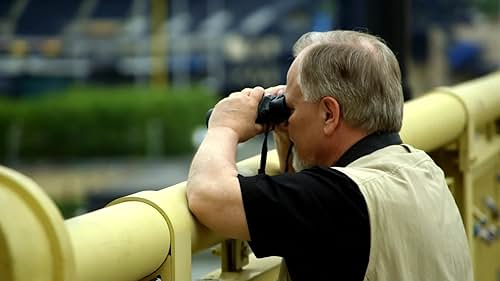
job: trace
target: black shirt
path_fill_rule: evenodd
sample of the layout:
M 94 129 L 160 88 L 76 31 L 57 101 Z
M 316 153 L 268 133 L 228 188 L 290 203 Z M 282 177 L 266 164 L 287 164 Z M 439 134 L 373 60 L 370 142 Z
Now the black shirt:
M 313 167 L 294 174 L 286 174 L 277 176 L 259 175 L 249 177 L 239 176 L 243 202 L 251 239 L 250 246 L 257 257 L 280 256 L 285 259 L 292 281 L 311 280 L 363 280 L 368 264 L 370 248 L 370 231 L 368 211 L 364 198 L 355 182 L 344 174 L 328 167 Z M 337 162 L 335 166 L 342 167 L 363 156 L 389 145 L 402 144 L 398 134 L 373 134 L 366 137 L 351 147 Z

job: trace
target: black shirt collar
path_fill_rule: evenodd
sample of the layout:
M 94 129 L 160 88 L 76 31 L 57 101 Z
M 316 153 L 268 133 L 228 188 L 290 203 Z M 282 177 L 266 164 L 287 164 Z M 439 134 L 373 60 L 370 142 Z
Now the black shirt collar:
M 385 147 L 391 145 L 397 145 L 402 144 L 401 138 L 398 133 L 374 133 L 367 136 L 360 140 L 348 149 L 340 158 L 335 164 L 334 166 L 339 167 L 344 167 L 346 166 L 355 160 L 371 153 L 377 150 Z

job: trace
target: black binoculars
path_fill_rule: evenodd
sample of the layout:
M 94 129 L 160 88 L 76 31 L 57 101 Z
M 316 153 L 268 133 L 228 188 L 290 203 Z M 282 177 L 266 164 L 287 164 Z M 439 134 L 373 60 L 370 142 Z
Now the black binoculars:
M 280 124 L 288 119 L 291 113 L 290 109 L 287 107 L 284 95 L 276 95 L 278 96 L 270 95 L 264 95 L 260 101 L 257 110 L 257 117 L 255 123 L 261 124 L 274 125 Z M 208 122 L 212 113 L 213 109 L 211 109 L 207 112 L 206 123 L 208 128 Z

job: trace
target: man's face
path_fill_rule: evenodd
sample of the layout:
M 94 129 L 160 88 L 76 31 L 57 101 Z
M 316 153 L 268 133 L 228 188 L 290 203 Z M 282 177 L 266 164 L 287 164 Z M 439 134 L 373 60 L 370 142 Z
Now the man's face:
M 321 145 L 319 145 L 322 137 L 322 131 L 320 114 L 318 108 L 318 103 L 305 101 L 297 80 L 299 63 L 301 59 L 299 55 L 292 64 L 288 72 L 287 78 L 286 97 L 287 106 L 291 109 L 291 114 L 289 118 L 287 127 L 289 136 L 294 144 L 294 167 L 296 171 L 319 164 L 317 160 Z

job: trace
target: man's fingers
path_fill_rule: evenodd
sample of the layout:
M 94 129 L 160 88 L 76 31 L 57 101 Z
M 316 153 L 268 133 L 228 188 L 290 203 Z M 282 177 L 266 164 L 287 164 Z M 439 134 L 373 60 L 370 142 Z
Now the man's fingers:
M 274 95 L 283 94 L 285 90 L 286 86 L 287 85 L 279 85 L 271 87 L 265 89 L 266 96 L 267 95 Z
M 241 95 L 244 95 L 249 96 L 254 94 L 257 95 L 262 95 L 264 92 L 265 91 L 263 87 L 257 86 L 259 87 L 249 88 L 245 88 L 238 92 L 234 92 L 229 95 L 229 97 L 233 97 Z
M 259 86 L 259 87 L 252 88 L 254 89 L 252 90 L 251 95 L 255 95 L 255 96 L 259 97 L 259 101 L 261 99 L 265 92 L 264 88 Z

